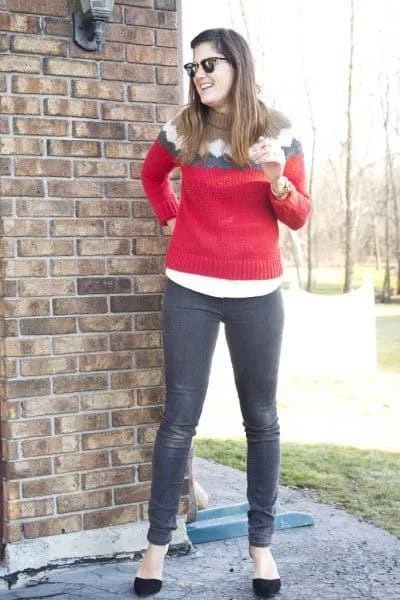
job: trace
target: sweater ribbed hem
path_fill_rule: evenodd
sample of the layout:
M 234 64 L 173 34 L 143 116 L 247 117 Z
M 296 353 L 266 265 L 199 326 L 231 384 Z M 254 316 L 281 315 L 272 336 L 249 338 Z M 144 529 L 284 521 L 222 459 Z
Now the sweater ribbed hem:
M 282 262 L 280 256 L 274 259 L 266 257 L 265 259 L 251 259 L 231 261 L 224 260 L 223 262 L 204 256 L 175 252 L 172 254 L 168 252 L 165 261 L 165 266 L 174 269 L 192 273 L 224 278 L 236 280 L 241 279 L 266 279 L 279 277 L 283 273 Z

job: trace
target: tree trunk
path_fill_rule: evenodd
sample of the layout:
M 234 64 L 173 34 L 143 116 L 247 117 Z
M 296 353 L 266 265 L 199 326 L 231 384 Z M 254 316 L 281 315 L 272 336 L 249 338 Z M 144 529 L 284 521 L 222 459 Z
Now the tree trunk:
M 391 296 L 390 267 L 390 193 L 391 185 L 393 182 L 393 174 L 391 168 L 391 164 L 392 160 L 391 155 L 388 129 L 389 125 L 389 117 L 390 113 L 389 104 L 389 82 L 387 79 L 386 90 L 386 95 L 382 100 L 383 120 L 385 135 L 385 267 L 381 298 L 381 302 L 390 302 Z
M 374 245 L 374 249 L 376 265 L 376 269 L 379 271 L 381 268 L 381 255 L 380 250 L 379 237 L 376 222 L 376 218 L 374 214 L 373 216 L 373 231 Z
M 348 90 L 347 117 L 347 150 L 346 163 L 345 186 L 345 200 L 346 204 L 345 221 L 345 269 L 344 292 L 348 292 L 352 289 L 354 269 L 354 219 L 352 197 L 352 132 L 353 128 L 352 121 L 353 83 L 354 38 L 354 1 L 350 0 L 351 15 L 350 24 L 350 50 L 349 67 Z
M 390 146 L 388 131 L 386 131 L 387 144 L 387 148 L 389 164 L 390 181 L 393 197 L 394 218 L 395 232 L 395 239 L 396 257 L 397 263 L 396 294 L 400 294 L 400 227 L 399 208 L 397 190 L 396 182 L 393 171 L 393 162 L 394 162 Z
M 397 295 L 400 295 L 400 258 L 398 258 L 397 271 L 397 287 L 396 291 Z
M 306 287 L 307 291 L 312 292 L 315 286 L 315 283 L 313 275 L 314 257 L 313 245 L 312 234 L 313 233 L 312 220 L 313 218 L 311 213 L 308 220 L 307 231 L 307 282 Z
M 389 184 L 388 180 L 385 189 L 385 265 L 384 278 L 382 287 L 381 302 L 385 303 L 390 302 L 391 296 L 390 271 L 390 240 L 389 217 L 389 203 L 390 199 L 389 188 Z M 388 170 L 388 164 L 386 161 L 386 173 Z M 388 160 L 388 157 L 385 158 Z
M 306 290 L 312 292 L 315 286 L 315 281 L 313 275 L 313 269 L 316 265 L 313 238 L 313 211 L 311 211 L 308 221 L 307 228 L 307 283 Z M 310 105 L 311 122 L 312 120 L 313 138 L 311 160 L 310 180 L 309 185 L 309 192 L 312 201 L 313 195 L 315 164 L 316 134 L 316 128 L 312 114 L 311 107 Z
M 303 259 L 300 240 L 298 234 L 294 231 L 289 229 L 289 235 L 291 243 L 293 257 L 294 259 L 298 284 L 300 288 L 302 288 L 301 269 L 303 265 Z

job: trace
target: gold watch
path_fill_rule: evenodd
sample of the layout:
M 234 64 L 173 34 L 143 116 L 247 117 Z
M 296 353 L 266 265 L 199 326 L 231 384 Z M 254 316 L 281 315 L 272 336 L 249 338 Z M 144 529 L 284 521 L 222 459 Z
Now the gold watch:
M 271 184 L 271 190 L 273 194 L 276 198 L 281 199 L 284 197 L 293 190 L 293 187 L 291 183 L 286 176 L 281 176 L 280 180 L 284 179 L 283 188 L 282 186 L 279 192 L 275 192 L 272 186 Z

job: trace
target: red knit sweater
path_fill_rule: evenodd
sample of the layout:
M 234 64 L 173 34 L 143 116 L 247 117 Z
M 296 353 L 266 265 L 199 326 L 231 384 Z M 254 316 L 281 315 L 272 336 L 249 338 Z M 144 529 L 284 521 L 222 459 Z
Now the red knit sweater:
M 229 117 L 209 111 L 207 123 L 210 154 L 206 158 L 196 157 L 190 165 L 179 162 L 177 156 L 182 140 L 179 134 L 179 114 L 165 124 L 149 151 L 144 162 L 141 174 L 145 191 L 160 224 L 164 226 L 169 218 L 176 217 L 176 222 L 165 260 L 165 265 L 176 270 L 230 279 L 267 279 L 282 275 L 282 265 L 278 239 L 279 235 L 277 219 L 293 229 L 301 228 L 306 221 L 311 208 L 306 183 L 303 154 L 300 142 L 294 135 L 289 120 L 277 111 L 270 109 L 271 120 L 266 136 L 275 138 L 284 150 L 286 158 L 284 173 L 296 188 L 283 200 L 277 200 L 271 191 L 270 184 L 259 165 L 252 164 L 246 168 L 236 165 L 232 160 L 229 138 Z M 181 168 L 181 198 L 179 203 L 170 183 L 169 174 L 176 166 Z

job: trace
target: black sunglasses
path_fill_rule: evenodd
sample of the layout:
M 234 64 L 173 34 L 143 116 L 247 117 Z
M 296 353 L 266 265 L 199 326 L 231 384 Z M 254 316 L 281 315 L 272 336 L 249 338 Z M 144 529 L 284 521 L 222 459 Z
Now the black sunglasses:
M 200 61 L 200 63 L 196 62 L 192 62 L 184 64 L 184 68 L 190 78 L 194 77 L 201 64 L 203 70 L 207 73 L 212 73 L 215 69 L 217 59 L 218 60 L 223 60 L 229 62 L 227 58 L 221 57 L 210 57 L 204 59 Z

